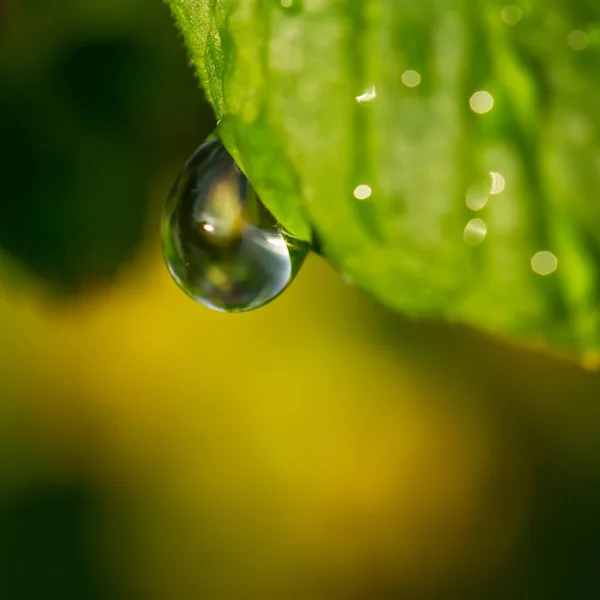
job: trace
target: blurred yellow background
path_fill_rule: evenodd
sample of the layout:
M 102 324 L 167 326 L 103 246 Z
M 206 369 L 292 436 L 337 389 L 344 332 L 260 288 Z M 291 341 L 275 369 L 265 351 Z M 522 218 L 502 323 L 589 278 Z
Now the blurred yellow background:
M 411 322 L 380 307 L 341 278 L 320 258 L 311 257 L 290 289 L 266 308 L 242 315 L 216 314 L 194 304 L 171 281 L 159 255 L 158 225 L 161 207 L 180 166 L 212 127 L 211 116 L 186 64 L 185 53 L 165 7 L 157 0 L 58 1 L 8 2 L 1 33 L 0 94 L 5 189 L 0 198 L 0 363 L 0 598 L 122 598 L 142 600 L 260 598 L 291 600 L 534 598 L 596 597 L 600 590 L 594 574 L 600 541 L 600 376 L 561 360 L 445 323 Z M 130 70 L 114 76 L 128 59 Z

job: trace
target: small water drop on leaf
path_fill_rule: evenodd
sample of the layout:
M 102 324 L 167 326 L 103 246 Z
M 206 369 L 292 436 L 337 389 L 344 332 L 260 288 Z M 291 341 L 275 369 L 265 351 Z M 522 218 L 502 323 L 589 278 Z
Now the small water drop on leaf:
M 162 243 L 165 260 L 170 273 L 177 284 L 186 294 L 199 303 L 220 312 L 241 312 L 261 307 L 279 295 L 294 279 L 310 249 L 310 244 L 293 236 L 283 229 L 260 200 L 247 179 L 219 140 L 214 138 L 200 146 L 183 169 L 168 199 L 162 223 Z

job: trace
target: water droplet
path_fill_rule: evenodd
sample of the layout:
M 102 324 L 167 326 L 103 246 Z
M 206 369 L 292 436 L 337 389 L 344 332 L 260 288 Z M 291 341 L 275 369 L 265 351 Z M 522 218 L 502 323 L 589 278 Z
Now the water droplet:
M 575 30 L 568 35 L 567 42 L 570 48 L 576 51 L 582 51 L 588 47 L 589 41 L 589 36 L 584 32 L 580 30 Z
M 421 75 L 417 71 L 413 70 L 405 70 L 401 77 L 403 84 L 408 87 L 413 88 L 419 86 L 421 82 Z
M 470 104 L 471 108 L 475 113 L 479 114 L 483 114 L 487 113 L 492 110 L 494 104 L 494 100 L 492 96 L 489 92 L 485 91 L 478 91 L 473 94 L 470 99 Z
M 371 85 L 360 95 L 356 97 L 357 102 L 362 104 L 370 102 L 376 98 L 377 94 L 375 85 Z
M 289 8 L 292 6 L 293 2 L 293 0 L 281 0 L 281 6 L 284 8 Z
M 522 17 L 522 10 L 518 6 L 512 5 L 507 5 L 502 9 L 501 13 L 501 17 L 504 23 L 513 26 L 517 24 L 521 21 Z
M 474 218 L 469 221 L 465 227 L 463 237 L 464 235 L 464 240 L 468 245 L 477 246 L 483 242 L 487 234 L 487 225 L 482 219 Z
M 194 300 L 214 310 L 225 312 L 239 312 L 255 309 L 271 301 L 289 285 L 297 273 L 308 253 L 311 244 L 296 238 L 284 230 L 262 203 L 246 178 L 218 139 L 212 139 L 201 146 L 189 160 L 171 192 L 162 222 L 162 243 L 164 256 L 170 273 L 180 288 Z
M 552 252 L 546 251 L 539 251 L 531 258 L 531 264 L 533 271 L 540 275 L 545 276 L 549 275 L 555 272 L 558 266 L 558 259 Z
M 363 184 L 356 187 L 353 193 L 354 197 L 359 200 L 365 200 L 369 198 L 372 194 L 372 190 L 370 186 Z

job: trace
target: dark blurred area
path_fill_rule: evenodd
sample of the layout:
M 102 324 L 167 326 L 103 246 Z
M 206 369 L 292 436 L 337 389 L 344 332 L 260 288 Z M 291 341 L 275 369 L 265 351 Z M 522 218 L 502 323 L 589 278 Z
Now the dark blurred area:
M 211 112 L 196 89 L 181 41 L 169 18 L 168 9 L 160 2 L 67 1 L 48 2 L 12 1 L 4 8 L 0 92 L 1 135 L 4 143 L 0 174 L 4 182 L 0 218 L 0 245 L 58 290 L 74 291 L 87 283 L 112 277 L 122 263 L 131 259 L 142 238 L 148 215 L 149 174 L 177 154 L 176 149 L 195 144 L 212 129 Z
M 600 597 L 596 568 L 600 552 L 600 376 L 564 360 L 448 324 L 410 322 L 383 309 L 342 280 L 320 259 L 312 257 L 291 289 L 271 305 L 248 315 L 217 315 L 192 304 L 169 279 L 159 254 L 158 223 L 163 201 L 181 165 L 215 124 L 196 82 L 179 35 L 160 0 L 11 0 L 1 5 L 0 48 L 0 438 L 0 599 L 7 600 L 261 598 L 328 600 L 566 599 Z

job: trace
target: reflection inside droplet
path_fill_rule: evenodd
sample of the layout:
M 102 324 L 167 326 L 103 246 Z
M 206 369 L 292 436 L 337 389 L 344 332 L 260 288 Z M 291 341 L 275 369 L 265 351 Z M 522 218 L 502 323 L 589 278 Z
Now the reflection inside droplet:
M 549 275 L 555 272 L 558 266 L 558 259 L 552 252 L 546 251 L 539 251 L 531 258 L 531 266 L 534 272 L 540 275 L 545 276 Z
M 214 310 L 232 312 L 247 311 L 264 305 L 283 291 L 296 275 L 310 248 L 309 244 L 292 236 L 281 227 L 262 203 L 247 180 L 218 139 L 213 139 L 200 147 L 190 160 L 179 177 L 168 200 L 162 223 L 162 246 L 168 269 L 179 287 L 194 300 Z
M 369 198 L 372 194 L 372 190 L 370 186 L 363 184 L 356 187 L 353 193 L 354 197 L 359 200 L 364 200 Z
M 483 242 L 487 234 L 487 225 L 481 218 L 474 218 L 469 221 L 465 227 L 463 235 L 465 241 L 468 245 L 477 246 Z
M 376 98 L 377 94 L 375 85 L 371 85 L 360 95 L 356 97 L 357 102 L 362 103 L 366 103 L 370 102 Z
M 501 17 L 503 22 L 509 25 L 513 26 L 517 24 L 521 21 L 522 17 L 522 10 L 518 6 L 512 5 L 508 5 L 503 8 L 501 12 Z
M 470 104 L 471 108 L 475 113 L 479 114 L 483 114 L 487 113 L 492 110 L 494 104 L 494 100 L 492 96 L 489 92 L 485 91 L 478 91 L 473 94 L 470 99 Z
M 411 70 L 405 70 L 401 77 L 403 84 L 409 87 L 413 88 L 419 86 L 421 82 L 421 75 L 417 71 Z

